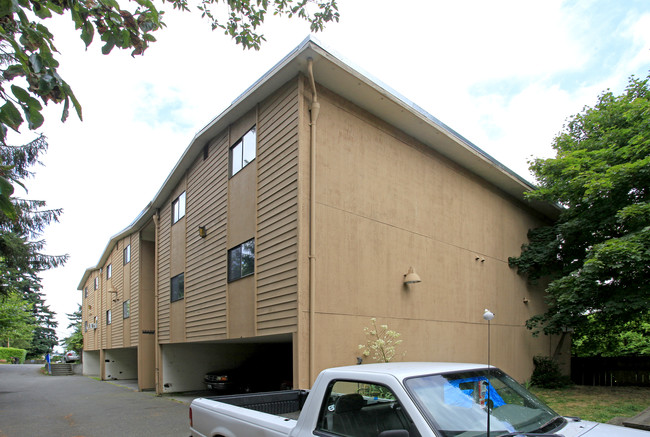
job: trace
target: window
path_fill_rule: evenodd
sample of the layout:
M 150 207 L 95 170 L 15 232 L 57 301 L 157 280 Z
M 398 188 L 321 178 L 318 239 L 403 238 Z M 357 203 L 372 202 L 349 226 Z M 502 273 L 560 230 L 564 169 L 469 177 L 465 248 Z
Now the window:
M 86 297 L 87 299 L 88 295 L 88 287 L 85 287 L 84 290 L 84 297 Z
M 175 276 L 171 278 L 171 302 L 175 302 L 184 298 L 184 273 Z
M 123 302 L 123 318 L 125 319 L 130 317 L 130 300 L 127 300 Z
M 88 321 L 85 321 L 84 324 L 84 332 L 87 332 L 88 330 Z
M 254 160 L 256 156 L 256 128 L 254 125 L 243 137 L 232 146 L 230 150 L 231 170 L 230 175 L 233 176 L 237 173 L 244 167 Z
M 128 245 L 124 248 L 123 253 L 123 263 L 124 265 L 128 264 L 131 260 L 131 249 L 130 245 Z
M 172 224 L 177 222 L 185 216 L 186 197 L 186 193 L 184 192 L 176 198 L 172 203 Z
M 252 239 L 228 251 L 228 281 L 231 282 L 252 274 L 254 273 L 254 239 Z
M 98 290 L 99 286 L 99 277 L 96 277 L 94 280 L 94 290 Z
M 110 279 L 112 276 L 112 264 L 107 265 L 106 274 L 107 279 Z
M 106 311 L 106 324 L 109 325 L 112 323 L 111 311 L 110 309 Z
M 387 386 L 354 381 L 336 381 L 330 384 L 320 412 L 316 430 L 339 436 L 358 436 L 369 435 L 368 430 L 376 430 L 373 435 L 389 430 L 407 430 L 409 436 L 416 437 L 420 435 L 394 394 Z

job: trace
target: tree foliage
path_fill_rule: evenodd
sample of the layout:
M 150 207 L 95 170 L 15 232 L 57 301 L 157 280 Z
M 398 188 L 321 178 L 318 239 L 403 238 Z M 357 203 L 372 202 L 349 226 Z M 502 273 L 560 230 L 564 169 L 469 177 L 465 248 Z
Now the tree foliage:
M 17 293 L 10 293 L 12 294 L 0 297 L 0 344 L 7 347 L 16 347 L 24 349 L 31 344 L 33 333 L 34 319 L 32 315 L 32 305 L 23 299 L 21 295 Z
M 554 140 L 555 158 L 534 160 L 530 167 L 539 182 L 539 187 L 528 194 L 529 198 L 558 204 L 563 207 L 560 217 L 554 224 L 531 230 L 528 244 L 524 245 L 520 257 L 510 258 L 510 264 L 532 281 L 548 280 L 547 293 L 548 311 L 528 320 L 527 325 L 536 332 L 557 333 L 568 327 L 574 329 L 578 337 L 597 326 L 614 334 L 636 329 L 649 320 L 650 283 L 650 108 L 649 77 L 643 80 L 632 77 L 625 92 L 618 97 L 607 91 L 599 97 L 597 104 L 570 118 L 563 131 Z
M 70 324 L 66 327 L 75 329 L 72 334 L 62 340 L 63 345 L 67 351 L 74 351 L 81 355 L 83 347 L 82 314 L 82 309 L 80 303 L 77 310 L 70 314 L 66 314 L 70 320 Z

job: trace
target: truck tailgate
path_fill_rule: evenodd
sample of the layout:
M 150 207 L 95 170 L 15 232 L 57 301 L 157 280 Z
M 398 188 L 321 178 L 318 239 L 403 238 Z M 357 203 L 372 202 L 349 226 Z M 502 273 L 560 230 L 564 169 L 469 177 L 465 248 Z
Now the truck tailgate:
M 193 420 L 192 437 L 206 437 L 216 435 L 221 435 L 225 437 L 256 436 L 263 437 L 280 437 L 287 436 L 296 425 L 296 420 L 232 405 L 205 398 L 198 398 L 193 401 L 191 405 Z

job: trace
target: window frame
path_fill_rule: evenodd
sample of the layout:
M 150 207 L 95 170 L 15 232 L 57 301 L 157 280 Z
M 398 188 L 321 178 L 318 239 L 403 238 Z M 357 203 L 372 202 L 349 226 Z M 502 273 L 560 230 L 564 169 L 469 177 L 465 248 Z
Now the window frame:
M 123 265 L 130 263 L 131 259 L 131 245 L 129 244 L 124 248 L 123 253 Z
M 186 191 L 184 191 L 172 201 L 171 210 L 172 221 L 172 225 L 176 223 L 181 220 L 185 216 L 186 212 Z
M 128 299 L 123 302 L 123 319 L 126 319 L 130 318 L 130 299 Z
M 94 278 L 94 291 L 98 290 L 99 288 L 99 276 L 98 276 Z
M 108 309 L 106 312 L 106 323 L 107 325 L 111 325 L 112 323 L 112 314 L 111 309 Z
M 184 299 L 184 272 L 174 276 L 175 277 L 170 278 L 170 302 L 176 302 Z M 175 283 L 182 285 L 180 292 L 174 292 L 174 287 Z
M 254 125 L 229 148 L 229 176 L 232 177 L 242 170 L 244 168 L 255 160 L 257 156 L 257 136 L 256 125 Z M 245 162 L 245 157 L 251 157 L 253 158 Z M 252 150 L 252 155 L 246 154 Z M 235 164 L 237 164 L 237 168 L 235 168 Z
M 112 275 L 112 264 L 108 264 L 106 268 L 106 277 L 107 279 L 111 279 Z
M 228 272 L 228 283 L 233 282 L 255 274 L 255 238 L 252 238 L 228 250 L 227 258 Z M 244 271 L 244 257 L 242 256 L 242 252 L 245 246 L 250 243 L 252 243 L 252 268 L 248 271 Z M 233 261 L 240 265 L 238 269 L 233 268 Z M 237 271 L 236 275 L 232 274 Z M 233 257 L 237 255 L 237 259 Z

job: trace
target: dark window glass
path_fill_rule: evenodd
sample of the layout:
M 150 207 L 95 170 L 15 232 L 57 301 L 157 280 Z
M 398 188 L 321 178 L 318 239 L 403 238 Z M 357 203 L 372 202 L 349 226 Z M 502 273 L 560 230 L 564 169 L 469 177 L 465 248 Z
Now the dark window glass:
M 252 239 L 236 247 L 229 250 L 228 255 L 228 264 L 229 266 L 228 271 L 229 273 L 228 280 L 233 281 L 252 274 L 254 273 L 254 262 L 255 258 L 254 253 L 254 239 Z
M 184 273 L 175 276 L 171 278 L 171 302 L 180 300 L 184 298 Z

